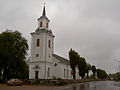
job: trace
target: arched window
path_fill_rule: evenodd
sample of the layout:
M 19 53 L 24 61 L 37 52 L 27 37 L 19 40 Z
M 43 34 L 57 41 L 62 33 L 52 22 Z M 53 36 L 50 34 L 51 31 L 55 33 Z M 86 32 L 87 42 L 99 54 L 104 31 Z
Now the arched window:
M 37 41 L 36 46 L 39 47 L 40 45 L 40 39 L 37 39 Z
M 48 47 L 51 48 L 51 41 L 49 39 L 48 43 Z
M 48 28 L 48 23 L 46 23 L 46 28 Z
M 40 22 L 40 27 L 42 27 L 42 22 Z

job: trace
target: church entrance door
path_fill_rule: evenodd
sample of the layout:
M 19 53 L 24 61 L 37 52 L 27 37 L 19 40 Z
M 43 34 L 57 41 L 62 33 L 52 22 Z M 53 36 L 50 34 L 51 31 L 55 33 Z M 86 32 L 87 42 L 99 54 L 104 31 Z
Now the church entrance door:
M 38 79 L 39 71 L 35 71 L 35 79 Z

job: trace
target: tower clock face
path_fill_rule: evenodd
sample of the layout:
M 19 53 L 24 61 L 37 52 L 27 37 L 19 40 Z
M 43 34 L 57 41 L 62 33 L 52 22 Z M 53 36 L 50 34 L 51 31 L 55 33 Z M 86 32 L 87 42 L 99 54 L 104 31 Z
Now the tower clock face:
M 37 52 L 36 57 L 39 57 L 39 54 Z

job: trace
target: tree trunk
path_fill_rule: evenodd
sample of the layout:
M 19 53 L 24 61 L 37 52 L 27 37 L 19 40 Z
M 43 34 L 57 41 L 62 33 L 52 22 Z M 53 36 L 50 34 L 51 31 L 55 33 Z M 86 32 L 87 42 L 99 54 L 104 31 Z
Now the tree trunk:
M 73 78 L 75 81 L 76 77 L 76 72 L 74 68 L 73 73 Z
M 93 74 L 95 80 L 95 71 Z
M 8 69 L 6 67 L 3 72 L 3 80 L 6 81 L 11 78 L 9 78 L 9 73 L 10 73 Z
M 83 78 L 85 77 L 81 76 L 83 80 Z
M 3 74 L 3 80 L 6 81 L 7 79 L 7 71 L 8 70 L 4 69 Z
M 87 80 L 89 77 L 89 71 L 87 71 Z
M 0 69 L 0 80 L 2 80 L 2 77 L 1 79 L 2 75 L 2 69 Z

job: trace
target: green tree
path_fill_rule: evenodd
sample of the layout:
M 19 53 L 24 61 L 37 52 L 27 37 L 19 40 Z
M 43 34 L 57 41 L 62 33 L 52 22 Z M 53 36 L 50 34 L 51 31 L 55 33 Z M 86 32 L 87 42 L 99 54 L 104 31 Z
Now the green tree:
M 99 79 L 103 79 L 107 77 L 108 76 L 106 72 L 104 71 L 106 70 L 99 69 L 95 70 L 97 71 L 97 76 Z
M 24 37 L 23 38 L 21 33 L 17 31 L 11 32 L 6 31 L 0 34 L 0 67 L 3 72 L 3 78 L 4 80 L 9 79 L 14 77 L 14 78 L 18 77 L 16 78 L 24 78 L 23 75 L 24 74 L 26 73 L 27 75 L 28 71 L 28 67 L 25 62 L 24 59 L 25 61 L 25 57 L 27 54 L 28 46 L 27 41 Z
M 96 71 L 96 67 L 93 65 L 91 69 L 92 69 L 93 75 L 94 79 L 95 77 Z
M 91 66 L 88 62 L 87 64 L 86 67 L 87 79 L 89 76 L 89 71 L 91 70 Z
M 80 57 L 78 61 L 78 66 L 79 74 L 82 78 L 83 79 L 85 75 L 86 71 L 86 68 L 87 64 L 85 58 L 81 57 Z
M 73 79 L 76 79 L 76 70 L 75 69 L 77 65 L 79 58 L 80 57 L 77 52 L 71 49 L 69 52 L 70 65 L 72 69 L 73 73 Z

